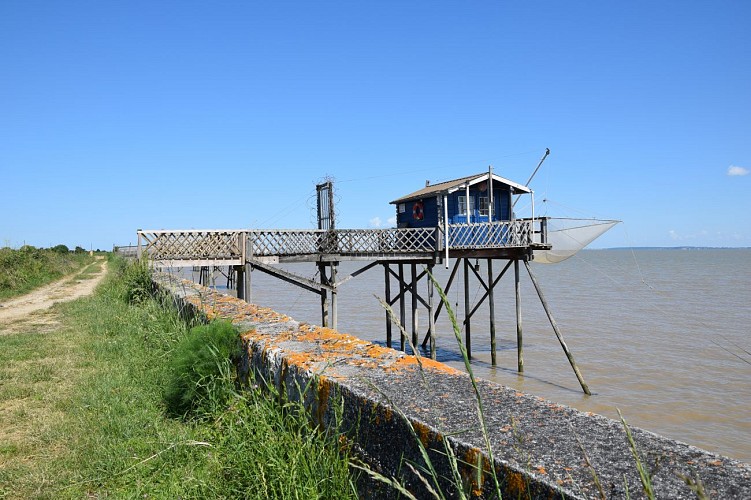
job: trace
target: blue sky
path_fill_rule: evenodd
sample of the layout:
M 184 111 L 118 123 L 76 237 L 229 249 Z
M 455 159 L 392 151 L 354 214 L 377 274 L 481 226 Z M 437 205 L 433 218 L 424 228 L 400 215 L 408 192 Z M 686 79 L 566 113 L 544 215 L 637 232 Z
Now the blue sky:
M 553 216 L 614 218 L 625 221 L 592 246 L 751 246 L 751 124 L 751 3 L 746 1 L 582 2 L 431 1 L 325 2 L 53 2 L 4 0 L 0 8 L 0 246 L 67 244 L 106 249 L 135 241 L 135 229 L 236 228 L 307 228 L 313 225 L 312 199 L 315 183 L 327 175 L 335 178 L 340 228 L 386 225 L 394 210 L 389 201 L 423 186 L 426 179 L 435 182 L 493 169 L 518 183 L 526 181 L 547 147 L 552 153 L 531 185 L 536 192 L 537 212 Z

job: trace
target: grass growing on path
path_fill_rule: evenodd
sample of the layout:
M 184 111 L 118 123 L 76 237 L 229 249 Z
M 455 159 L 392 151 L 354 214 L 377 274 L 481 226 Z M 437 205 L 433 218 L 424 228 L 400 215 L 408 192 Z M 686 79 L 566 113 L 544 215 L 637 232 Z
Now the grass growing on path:
M 89 298 L 56 306 L 62 327 L 46 335 L 29 330 L 0 337 L 0 498 L 75 498 L 108 496 L 131 498 L 202 498 L 206 497 L 337 498 L 354 496 L 348 473 L 346 456 L 341 456 L 334 442 L 311 431 L 303 412 L 282 412 L 275 403 L 254 391 L 239 397 L 235 392 L 224 396 L 223 404 L 202 419 L 186 420 L 165 416 L 164 389 L 170 376 L 167 363 L 188 328 L 175 313 L 152 299 L 129 305 L 119 275 L 123 265 L 115 263 L 109 279 Z

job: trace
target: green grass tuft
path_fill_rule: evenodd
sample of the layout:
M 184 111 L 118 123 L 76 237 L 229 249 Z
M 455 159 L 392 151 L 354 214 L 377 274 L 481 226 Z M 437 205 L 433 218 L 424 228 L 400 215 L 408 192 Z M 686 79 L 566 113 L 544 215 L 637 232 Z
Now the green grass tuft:
M 234 373 L 233 364 L 240 356 L 240 340 L 237 330 L 227 321 L 217 321 L 206 325 L 197 326 L 190 330 L 186 336 L 181 339 L 171 356 L 169 364 L 170 377 L 167 384 L 164 396 L 168 415 L 176 417 L 199 416 L 212 413 L 228 399 L 234 391 Z

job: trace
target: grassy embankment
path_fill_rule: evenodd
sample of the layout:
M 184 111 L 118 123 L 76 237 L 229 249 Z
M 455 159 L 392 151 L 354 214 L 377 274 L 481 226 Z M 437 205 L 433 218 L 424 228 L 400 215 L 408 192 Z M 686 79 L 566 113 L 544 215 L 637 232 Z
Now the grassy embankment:
M 52 333 L 41 334 L 31 331 L 6 335 L 0 329 L 0 498 L 77 498 L 98 496 L 175 498 L 230 497 L 269 498 L 337 498 L 354 496 L 345 456 L 341 455 L 333 439 L 311 431 L 303 412 L 286 411 L 257 391 L 247 391 L 242 398 L 233 390 L 232 375 L 221 362 L 215 363 L 220 376 L 200 374 L 197 380 L 204 390 L 192 398 L 196 404 L 182 409 L 165 396 L 166 387 L 174 387 L 181 366 L 174 353 L 192 351 L 183 341 L 195 335 L 173 310 L 144 295 L 142 276 L 115 260 L 110 267 L 110 276 L 92 297 L 55 306 L 62 326 Z
M 38 287 L 61 278 L 83 267 L 92 263 L 93 259 L 87 252 L 77 252 L 59 251 L 52 249 L 40 249 L 29 246 L 25 246 L 20 249 L 0 248 L 0 300 L 6 299 L 26 293 Z

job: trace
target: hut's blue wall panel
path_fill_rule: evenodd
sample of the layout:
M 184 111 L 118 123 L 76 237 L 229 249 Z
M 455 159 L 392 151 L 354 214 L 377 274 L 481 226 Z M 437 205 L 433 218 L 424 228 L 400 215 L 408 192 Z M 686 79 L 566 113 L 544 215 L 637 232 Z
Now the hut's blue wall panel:
M 437 199 L 434 197 L 421 200 L 423 204 L 423 219 L 421 220 L 414 217 L 414 206 L 417 200 L 405 203 L 405 211 L 402 213 L 398 213 L 399 209 L 399 205 L 397 203 L 397 227 L 409 227 L 413 228 L 430 227 L 436 227 L 438 224 L 438 214 Z
M 414 204 L 418 201 L 410 201 L 405 203 L 405 209 L 404 213 L 399 213 L 399 204 L 396 205 L 397 219 L 397 227 L 436 227 L 443 218 L 443 213 L 437 202 L 437 196 L 421 200 L 423 204 L 423 220 L 414 218 L 413 213 Z M 494 221 L 511 219 L 511 196 L 508 186 L 495 182 L 493 192 L 494 202 L 492 212 Z M 460 190 L 448 195 L 448 212 L 449 224 L 467 223 L 467 216 L 459 213 L 459 196 L 465 196 L 466 190 Z M 471 222 L 488 222 L 488 216 L 479 216 L 479 200 L 480 196 L 484 197 L 488 195 L 487 190 L 481 191 L 477 184 L 470 189 L 470 196 L 474 198 L 474 205 L 471 216 Z

